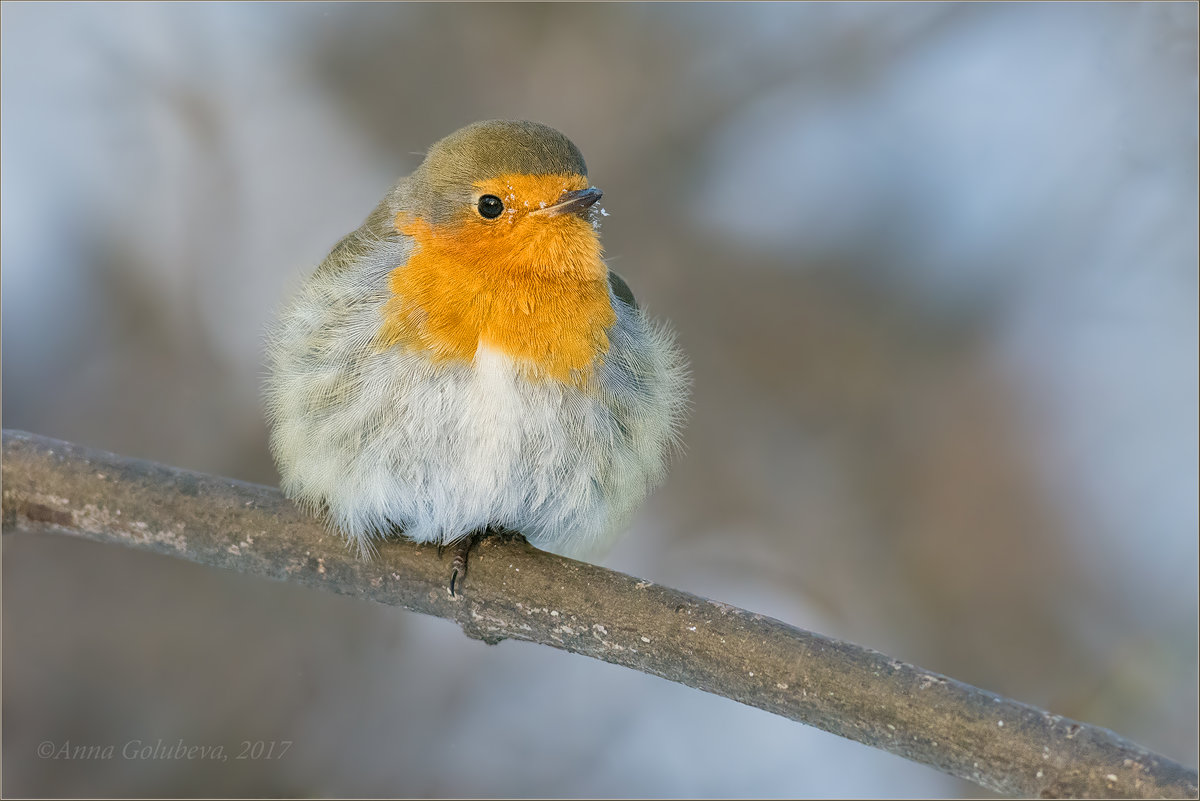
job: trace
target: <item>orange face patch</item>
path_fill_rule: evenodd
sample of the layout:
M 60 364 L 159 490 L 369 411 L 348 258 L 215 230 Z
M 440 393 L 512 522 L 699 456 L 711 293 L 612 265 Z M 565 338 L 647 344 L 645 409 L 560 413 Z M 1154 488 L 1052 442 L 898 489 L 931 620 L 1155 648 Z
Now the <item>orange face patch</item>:
M 476 184 L 477 197 L 490 194 L 500 198 L 505 208 L 496 219 L 485 219 L 472 205 L 447 225 L 436 226 L 401 213 L 395 223 L 397 231 L 414 238 L 416 246 L 408 262 L 392 272 L 388 282 L 393 295 L 386 305 L 379 340 L 382 347 L 398 345 L 429 351 L 436 360 L 472 360 L 480 344 L 517 358 L 527 376 L 582 383 L 608 348 L 607 331 L 617 320 L 609 299 L 607 274 L 598 237 L 588 221 L 575 214 L 532 213 L 554 204 L 564 192 L 587 188 L 587 180 L 579 175 L 509 175 Z

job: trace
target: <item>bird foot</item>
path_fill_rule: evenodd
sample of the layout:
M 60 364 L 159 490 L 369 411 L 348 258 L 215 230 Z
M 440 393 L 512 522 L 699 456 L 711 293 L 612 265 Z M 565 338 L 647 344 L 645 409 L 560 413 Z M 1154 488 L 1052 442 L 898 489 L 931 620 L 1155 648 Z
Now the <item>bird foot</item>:
M 448 589 L 451 597 L 458 597 L 463 580 L 467 573 L 470 550 L 479 542 L 489 536 L 495 537 L 501 542 L 507 542 L 516 541 L 527 542 L 526 538 L 518 532 L 507 529 L 490 528 L 474 532 L 460 539 L 449 546 L 438 545 L 438 555 L 440 559 L 446 546 L 452 548 L 451 572 Z
M 451 597 L 457 597 L 462 581 L 466 577 L 468 558 L 470 549 L 484 536 L 486 532 L 475 532 L 457 541 L 453 546 L 453 555 L 451 563 L 451 572 L 448 589 Z

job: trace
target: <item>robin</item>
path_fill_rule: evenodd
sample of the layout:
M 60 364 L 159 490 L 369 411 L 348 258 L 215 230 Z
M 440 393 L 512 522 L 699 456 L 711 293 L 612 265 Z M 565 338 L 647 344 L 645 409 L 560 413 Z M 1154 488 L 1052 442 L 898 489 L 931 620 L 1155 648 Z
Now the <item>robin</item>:
M 328 521 L 367 557 L 378 539 L 401 534 L 417 542 L 456 547 L 449 592 L 463 580 L 470 545 L 486 533 L 520 533 L 535 547 L 568 556 L 595 558 L 611 547 L 646 494 L 662 481 L 686 403 L 689 376 L 670 330 L 645 316 L 624 280 L 605 266 L 599 236 L 601 190 L 590 185 L 583 156 L 572 142 L 550 126 L 524 121 L 485 121 L 466 126 L 433 145 L 416 171 L 396 183 L 362 225 L 339 242 L 289 303 L 269 333 L 265 392 L 273 451 L 285 494 Z

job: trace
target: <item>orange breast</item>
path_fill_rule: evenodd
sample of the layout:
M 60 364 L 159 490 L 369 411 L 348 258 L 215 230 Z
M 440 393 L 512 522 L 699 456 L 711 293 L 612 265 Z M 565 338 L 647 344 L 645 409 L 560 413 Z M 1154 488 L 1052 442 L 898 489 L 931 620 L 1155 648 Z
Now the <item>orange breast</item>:
M 409 261 L 393 271 L 388 282 L 393 296 L 386 305 L 378 343 L 384 347 L 400 346 L 427 351 L 435 361 L 471 361 L 481 344 L 515 357 L 528 378 L 583 383 L 608 349 L 607 331 L 617 320 L 609 299 L 607 275 L 598 238 L 588 222 L 573 214 L 525 216 L 524 207 L 491 222 L 467 214 L 451 225 L 435 227 L 403 214 L 397 216 L 396 228 L 416 241 Z M 562 176 L 504 176 L 494 191 L 498 196 L 514 181 L 545 181 L 540 194 L 557 197 Z M 538 197 L 526 186 L 519 196 Z

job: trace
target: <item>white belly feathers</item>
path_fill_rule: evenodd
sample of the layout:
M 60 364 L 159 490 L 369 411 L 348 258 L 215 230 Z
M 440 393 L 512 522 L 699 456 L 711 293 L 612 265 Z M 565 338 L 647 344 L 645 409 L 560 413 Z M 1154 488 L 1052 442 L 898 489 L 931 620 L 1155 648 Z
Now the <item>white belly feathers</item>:
M 270 338 L 267 407 L 274 424 L 271 441 L 286 494 L 311 508 L 325 508 L 330 523 L 366 552 L 375 538 L 402 534 L 419 542 L 448 543 L 492 525 L 521 532 L 537 547 L 571 556 L 595 556 L 603 553 L 623 530 L 634 508 L 661 479 L 682 410 L 686 373 L 669 332 L 652 326 L 640 311 L 614 300 L 618 321 L 609 333 L 610 350 L 585 391 L 553 380 L 528 381 L 507 354 L 481 346 L 472 363 L 433 363 L 427 355 L 393 347 L 380 352 L 369 345 L 387 298 L 386 267 L 403 261 L 393 244 L 381 243 L 377 256 L 349 269 L 370 273 L 374 290 L 364 294 L 362 276 L 353 281 L 336 272 L 315 276 L 285 311 Z

